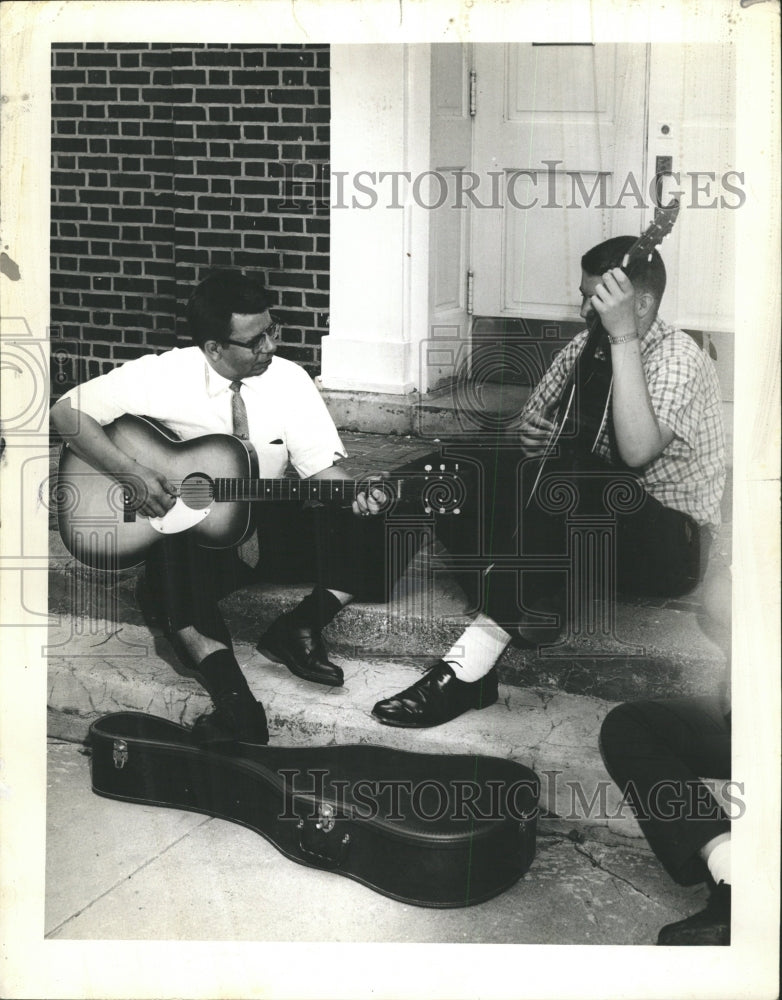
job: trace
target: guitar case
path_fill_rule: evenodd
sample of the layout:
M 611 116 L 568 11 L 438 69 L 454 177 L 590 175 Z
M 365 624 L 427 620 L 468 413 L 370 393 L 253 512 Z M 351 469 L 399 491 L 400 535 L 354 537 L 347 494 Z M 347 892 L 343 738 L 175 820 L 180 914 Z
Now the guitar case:
M 225 744 L 222 749 L 204 749 L 194 743 L 189 729 L 165 719 L 136 712 L 119 712 L 100 717 L 90 728 L 93 792 L 109 798 L 195 811 L 239 823 L 259 833 L 290 860 L 351 878 L 389 897 L 411 904 L 432 907 L 463 907 L 487 900 L 513 885 L 528 869 L 534 857 L 539 780 L 535 772 L 515 761 L 479 755 L 441 755 L 410 752 L 368 744 L 304 748 L 267 746 L 237 742 Z

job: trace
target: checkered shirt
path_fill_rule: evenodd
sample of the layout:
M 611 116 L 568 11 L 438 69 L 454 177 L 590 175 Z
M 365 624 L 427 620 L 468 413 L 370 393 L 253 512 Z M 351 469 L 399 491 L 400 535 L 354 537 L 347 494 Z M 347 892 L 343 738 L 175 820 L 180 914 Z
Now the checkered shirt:
M 716 531 L 720 523 L 720 505 L 725 482 L 725 446 L 720 388 L 713 363 L 689 335 L 668 325 L 658 316 L 641 341 L 641 355 L 652 405 L 656 418 L 674 431 L 674 439 L 657 458 L 636 471 L 646 490 L 662 504 L 689 514 L 698 523 Z M 584 330 L 555 356 L 551 366 L 533 392 L 520 416 L 520 420 L 540 412 L 557 401 L 587 334 Z M 607 428 L 603 427 L 597 441 L 594 452 L 608 461 L 611 455 Z

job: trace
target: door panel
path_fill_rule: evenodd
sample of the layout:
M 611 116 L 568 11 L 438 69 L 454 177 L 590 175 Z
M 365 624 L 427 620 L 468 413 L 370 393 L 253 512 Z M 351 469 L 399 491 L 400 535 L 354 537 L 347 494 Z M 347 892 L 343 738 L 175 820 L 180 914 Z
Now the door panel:
M 584 251 L 602 239 L 624 233 L 639 234 L 644 221 L 643 196 L 645 185 L 645 115 L 648 57 L 647 45 L 512 45 L 476 44 L 477 104 L 474 133 L 474 169 L 487 190 L 491 174 L 502 176 L 502 208 L 485 198 L 472 212 L 473 234 L 474 307 L 476 314 L 554 319 L 578 318 L 578 260 Z
M 725 179 L 740 189 L 741 183 L 727 172 L 735 170 L 736 67 L 734 46 L 712 44 L 654 45 L 650 70 L 649 145 L 650 170 L 658 156 L 669 156 L 674 177 L 666 185 L 666 192 L 680 192 L 682 211 L 663 253 L 670 278 L 664 302 L 665 317 L 685 328 L 729 332 L 734 330 L 735 212 L 742 199 L 723 184 Z

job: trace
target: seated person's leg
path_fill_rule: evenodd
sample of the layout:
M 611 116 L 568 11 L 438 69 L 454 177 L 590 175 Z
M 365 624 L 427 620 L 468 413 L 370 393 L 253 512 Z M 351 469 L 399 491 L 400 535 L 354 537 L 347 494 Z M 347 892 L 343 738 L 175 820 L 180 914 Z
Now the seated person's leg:
M 644 595 L 676 597 L 688 593 L 696 586 L 703 573 L 708 553 L 708 533 L 699 527 L 692 518 L 683 513 L 663 506 L 647 493 L 644 503 L 636 512 L 618 516 L 619 592 Z
M 349 509 L 323 507 L 291 508 L 286 520 L 299 540 L 300 570 L 308 579 L 317 581 L 313 591 L 295 608 L 277 618 L 259 639 L 257 649 L 270 660 L 286 665 L 297 677 L 331 686 L 341 686 L 344 681 L 342 669 L 331 661 L 321 632 L 343 607 L 356 596 L 361 600 L 385 601 L 385 578 L 384 525 L 382 517 L 358 518 Z
M 409 728 L 427 728 L 445 723 L 469 710 L 487 707 L 496 702 L 498 694 L 495 664 L 512 638 L 507 630 L 519 617 L 515 570 L 505 571 L 503 557 L 516 551 L 516 467 L 507 455 L 491 453 L 479 476 L 468 474 L 470 455 L 460 461 L 460 471 L 465 469 L 465 485 L 468 495 L 461 515 L 444 515 L 434 520 L 438 539 L 461 566 L 454 573 L 476 614 L 472 622 L 448 652 L 417 682 L 403 691 L 375 704 L 372 714 L 381 724 Z M 479 482 L 483 484 L 482 496 L 473 493 Z M 437 468 L 437 459 L 433 455 L 428 461 Z
M 700 778 L 730 776 L 730 727 L 721 699 L 703 697 L 632 703 L 618 706 L 608 713 L 601 730 L 601 744 L 607 768 L 633 809 L 645 836 L 668 873 L 680 884 L 692 884 L 710 876 L 714 886 L 708 909 L 686 920 L 661 929 L 659 944 L 727 944 L 730 936 L 730 888 L 729 822 Z
M 233 654 L 230 637 L 217 603 L 219 598 L 235 587 L 239 572 L 233 550 L 207 550 L 195 544 L 188 533 L 164 537 L 150 552 L 145 567 L 146 599 L 154 605 L 179 656 L 197 672 L 200 681 L 210 695 L 215 706 L 215 712 L 198 720 L 193 734 L 204 743 L 237 738 L 262 743 L 269 742 L 264 707 L 254 698 Z

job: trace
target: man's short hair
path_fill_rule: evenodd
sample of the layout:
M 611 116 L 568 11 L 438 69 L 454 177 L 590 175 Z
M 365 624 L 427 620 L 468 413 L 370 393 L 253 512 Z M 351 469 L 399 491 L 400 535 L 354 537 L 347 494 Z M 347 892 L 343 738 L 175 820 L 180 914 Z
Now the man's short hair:
M 583 272 L 590 276 L 600 276 L 613 267 L 620 266 L 625 255 L 636 241 L 638 237 L 628 236 L 620 236 L 608 240 L 593 247 L 582 257 L 581 264 Z M 634 287 L 650 293 L 658 303 L 662 299 L 666 285 L 666 268 L 660 255 L 655 248 L 650 261 L 644 256 L 642 260 L 634 264 L 631 277 Z
M 213 271 L 196 287 L 187 304 L 186 315 L 189 331 L 194 344 L 202 348 L 209 339 L 224 343 L 231 335 L 231 318 L 233 314 L 257 315 L 269 309 L 271 304 L 270 297 L 261 280 L 234 269 L 218 269 Z

